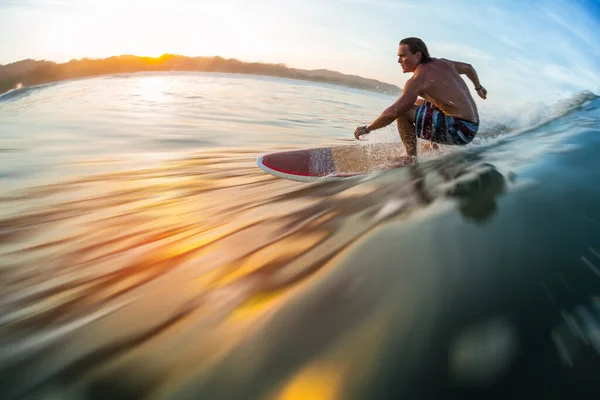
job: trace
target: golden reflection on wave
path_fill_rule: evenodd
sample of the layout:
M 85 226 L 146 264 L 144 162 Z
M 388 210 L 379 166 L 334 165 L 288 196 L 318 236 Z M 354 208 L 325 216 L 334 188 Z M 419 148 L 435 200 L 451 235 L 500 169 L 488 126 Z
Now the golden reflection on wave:
M 7 386 L 14 376 L 22 378 L 10 394 L 28 393 L 30 382 L 42 383 L 58 377 L 88 385 L 127 370 L 136 370 L 131 391 L 158 394 L 191 384 L 187 380 L 205 376 L 191 387 L 197 388 L 212 371 L 227 366 L 235 350 L 280 308 L 305 296 L 318 281 L 317 274 L 336 265 L 333 259 L 382 222 L 407 215 L 406 207 L 375 218 L 390 200 L 399 198 L 416 208 L 421 202 L 407 182 L 405 173 L 398 173 L 390 180 L 373 178 L 304 184 L 277 179 L 260 171 L 254 164 L 256 153 L 232 152 L 173 161 L 156 168 L 83 176 L 73 180 L 6 194 L 2 201 L 19 203 L 18 211 L 0 220 L 0 277 L 5 287 L 0 294 L 0 345 L 4 348 L 21 343 L 9 358 L 0 359 L 0 368 L 9 372 L 0 382 Z M 319 398 L 336 398 L 341 393 L 335 384 L 318 383 L 322 380 L 334 382 L 340 377 L 325 364 L 302 370 L 281 394 L 282 398 L 297 398 L 308 393 Z M 53 368 L 42 368 L 24 378 L 12 363 L 19 359 L 22 367 L 37 361 L 29 355 L 44 351 Z M 94 319 L 85 317 L 106 310 Z
M 310 365 L 299 371 L 276 398 L 278 400 L 302 400 L 306 399 L 323 400 L 329 400 L 342 399 L 340 392 L 340 373 L 335 366 L 331 366 L 326 364 L 319 364 L 315 363 Z

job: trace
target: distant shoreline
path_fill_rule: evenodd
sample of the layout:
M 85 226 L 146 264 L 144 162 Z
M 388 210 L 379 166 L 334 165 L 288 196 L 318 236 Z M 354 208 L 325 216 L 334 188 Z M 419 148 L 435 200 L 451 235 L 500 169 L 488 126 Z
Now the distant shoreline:
M 386 94 L 397 95 L 402 91 L 398 86 L 376 80 L 353 75 L 348 75 L 324 69 L 308 70 L 290 68 L 283 64 L 272 64 L 253 62 L 245 62 L 234 59 L 226 59 L 219 57 L 189 57 L 178 55 L 166 54 L 157 58 L 128 55 L 115 56 L 103 59 L 88 59 L 74 60 L 64 63 L 58 63 L 28 59 L 6 65 L 0 66 L 0 95 L 20 86 L 26 87 L 73 79 L 107 75 L 144 72 L 213 72 L 256 75 L 286 78 L 332 84 Z

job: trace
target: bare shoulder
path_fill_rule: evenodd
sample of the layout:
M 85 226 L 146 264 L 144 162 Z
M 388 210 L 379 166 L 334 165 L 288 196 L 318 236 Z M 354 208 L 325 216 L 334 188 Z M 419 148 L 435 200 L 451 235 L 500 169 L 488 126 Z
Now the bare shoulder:
M 455 61 L 444 58 L 441 58 L 437 59 L 442 65 L 448 68 L 456 69 L 457 66 Z
M 434 59 L 444 64 L 449 65 L 453 65 L 453 61 L 450 60 L 445 58 L 438 58 Z
M 467 63 L 457 61 L 445 59 L 438 59 L 443 61 L 446 65 L 453 69 L 462 74 L 467 73 L 468 71 L 471 67 L 471 65 Z

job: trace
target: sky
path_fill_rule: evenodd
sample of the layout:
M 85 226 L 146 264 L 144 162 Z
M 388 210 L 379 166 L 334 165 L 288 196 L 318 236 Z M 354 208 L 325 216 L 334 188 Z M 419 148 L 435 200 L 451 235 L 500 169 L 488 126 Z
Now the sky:
M 403 74 L 397 62 L 397 47 L 400 39 L 411 36 L 423 38 L 432 56 L 472 63 L 487 90 L 490 101 L 519 103 L 541 101 L 548 103 L 588 90 L 597 94 L 600 90 L 600 8 L 595 0 L 545 1 L 517 0 L 305 0 L 298 2 L 279 0 L 0 0 L 0 65 L 28 58 L 63 62 L 84 57 L 99 58 L 122 54 L 150 56 L 173 53 L 189 56 L 219 56 L 249 61 L 283 63 L 291 67 L 313 69 L 324 68 L 381 80 L 402 87 L 411 74 Z

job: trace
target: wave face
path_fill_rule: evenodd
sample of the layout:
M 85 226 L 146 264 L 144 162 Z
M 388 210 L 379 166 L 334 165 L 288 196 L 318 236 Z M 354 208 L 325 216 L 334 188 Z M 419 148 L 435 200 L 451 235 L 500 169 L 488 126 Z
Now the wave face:
M 470 147 L 425 154 L 419 165 L 350 179 L 303 184 L 279 179 L 262 172 L 254 162 L 260 153 L 282 149 L 348 144 L 354 127 L 369 120 L 389 104 L 390 97 L 343 88 L 280 79 L 208 74 L 138 74 L 69 82 L 41 88 L 23 88 L 0 100 L 0 282 L 0 388 L 4 398 L 341 398 L 485 398 L 502 392 L 508 398 L 541 397 L 596 398 L 600 365 L 596 330 L 600 321 L 600 98 L 586 92 L 524 120 L 482 113 L 484 134 Z M 398 141 L 392 128 L 381 131 L 371 141 Z

